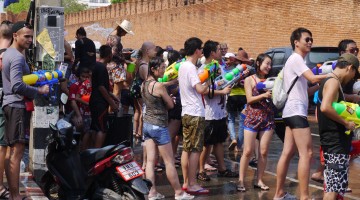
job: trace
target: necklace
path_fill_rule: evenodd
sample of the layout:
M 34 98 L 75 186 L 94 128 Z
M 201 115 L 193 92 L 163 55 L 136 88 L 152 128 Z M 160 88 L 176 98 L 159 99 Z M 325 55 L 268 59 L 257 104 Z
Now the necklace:
M 334 78 L 338 80 L 339 85 L 341 93 L 342 93 L 342 97 L 344 98 L 344 95 L 341 83 L 340 82 L 339 78 L 334 72 L 330 72 L 335 76 Z
M 333 78 L 336 78 L 339 82 L 340 84 L 339 78 L 334 72 L 330 72 L 336 77 Z

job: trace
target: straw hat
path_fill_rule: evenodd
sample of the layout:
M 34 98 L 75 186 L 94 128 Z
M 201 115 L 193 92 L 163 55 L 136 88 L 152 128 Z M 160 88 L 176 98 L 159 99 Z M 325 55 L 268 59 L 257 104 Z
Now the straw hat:
M 120 25 L 117 21 L 116 24 L 119 26 L 129 34 L 134 35 L 134 32 L 130 29 L 132 29 L 132 25 L 131 22 L 127 20 L 123 20 L 121 24 Z

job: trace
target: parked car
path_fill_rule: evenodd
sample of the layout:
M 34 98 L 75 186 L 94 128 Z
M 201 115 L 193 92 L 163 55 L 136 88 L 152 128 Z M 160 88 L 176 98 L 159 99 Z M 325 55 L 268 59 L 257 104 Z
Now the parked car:
M 314 66 L 315 68 L 317 64 L 322 64 L 326 61 L 331 60 L 335 60 L 339 56 L 337 47 L 326 47 L 320 46 L 318 47 L 312 47 L 310 53 L 306 56 L 305 61 L 306 59 L 306 64 L 311 70 Z M 270 75 L 272 76 L 276 76 L 284 66 L 288 58 L 289 58 L 293 51 L 291 47 L 274 47 L 276 48 L 271 48 L 264 52 L 267 54 L 272 58 L 273 69 Z

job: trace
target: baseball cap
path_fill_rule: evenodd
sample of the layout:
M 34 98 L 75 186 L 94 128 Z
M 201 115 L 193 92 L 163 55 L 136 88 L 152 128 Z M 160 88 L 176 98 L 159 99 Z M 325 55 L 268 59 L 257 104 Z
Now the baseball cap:
M 339 57 L 338 62 L 345 61 L 352 65 L 353 66 L 357 69 L 359 68 L 359 62 L 358 58 L 354 55 L 349 53 L 345 53 L 343 54 Z
M 359 62 L 358 58 L 354 55 L 350 53 L 345 53 L 343 54 L 339 57 L 338 62 L 345 61 L 350 64 L 354 67 L 356 72 L 355 75 L 354 79 L 358 79 L 360 77 L 359 72 Z
M 235 57 L 235 54 L 233 53 L 226 53 L 224 57 L 226 58 Z
M 25 27 L 31 29 L 33 29 L 32 25 L 24 21 L 20 21 L 16 22 L 15 24 L 13 24 L 12 28 L 12 32 L 15 33 L 19 31 L 21 29 Z

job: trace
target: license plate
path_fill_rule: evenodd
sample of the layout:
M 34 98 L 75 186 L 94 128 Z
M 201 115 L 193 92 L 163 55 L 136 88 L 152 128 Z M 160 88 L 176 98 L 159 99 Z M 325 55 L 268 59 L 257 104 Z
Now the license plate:
M 116 168 L 116 169 L 125 181 L 128 181 L 143 175 L 144 173 L 144 172 L 141 168 L 137 162 L 133 161 L 117 167 Z

